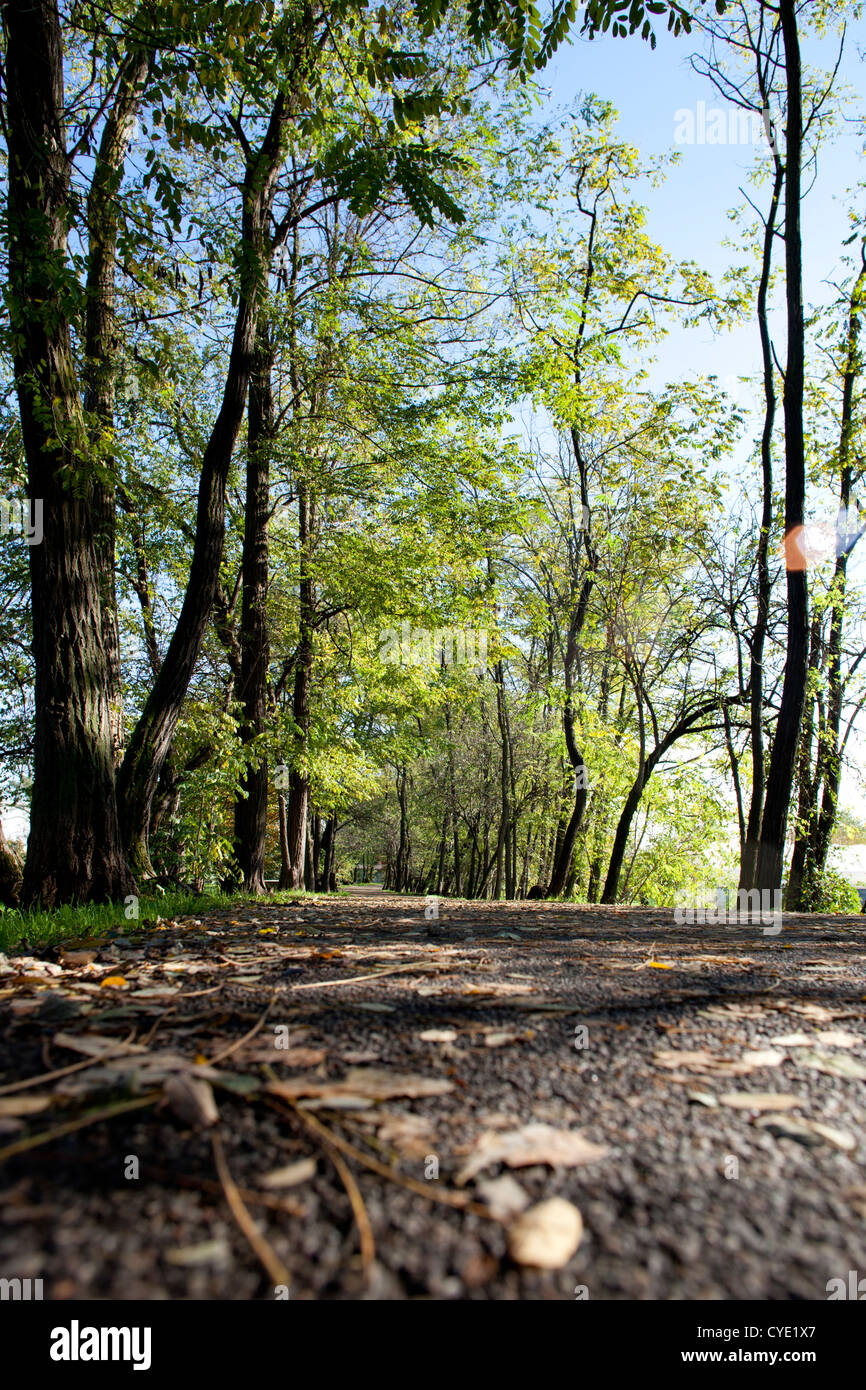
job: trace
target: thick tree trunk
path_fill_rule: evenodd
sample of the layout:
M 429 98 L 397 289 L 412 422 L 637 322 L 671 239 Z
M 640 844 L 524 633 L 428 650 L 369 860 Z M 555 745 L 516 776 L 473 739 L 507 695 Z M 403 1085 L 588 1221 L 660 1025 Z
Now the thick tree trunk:
M 335 877 L 335 845 L 337 829 L 336 817 L 332 815 L 327 819 L 324 835 L 324 860 L 322 876 L 322 891 L 329 892 L 334 891 L 336 886 Z
M 267 720 L 269 648 L 267 608 L 268 588 L 268 536 L 270 456 L 274 420 L 272 382 L 273 352 L 266 323 L 259 327 L 254 366 L 249 389 L 246 496 L 242 566 L 241 675 L 234 694 L 241 707 L 240 741 L 246 745 L 264 734 Z M 236 852 L 245 892 L 263 895 L 268 796 L 268 765 L 264 756 L 247 767 L 234 808 Z
M 48 907 L 67 901 L 119 899 L 135 889 L 120 842 L 114 784 L 111 685 L 103 644 L 102 574 L 96 533 L 96 477 L 75 378 L 69 323 L 66 316 L 67 230 L 72 221 L 69 175 L 63 128 L 63 55 L 59 14 L 54 0 L 5 1 L 2 6 L 6 35 L 6 114 L 8 133 L 9 306 L 14 348 L 14 369 L 31 500 L 37 498 L 43 513 L 43 540 L 30 546 L 35 684 L 34 781 L 28 849 L 23 888 L 23 902 Z
M 803 419 L 804 369 L 804 321 L 802 291 L 802 254 L 800 220 L 802 145 L 802 102 L 800 57 L 795 0 L 780 0 L 779 9 L 785 56 L 787 103 L 785 179 L 785 232 L 787 353 L 784 392 L 785 450 L 785 521 L 787 566 L 787 654 L 780 707 L 770 759 L 754 885 L 761 891 L 776 891 L 781 885 L 786 831 L 806 688 L 808 653 L 808 584 L 806 562 L 800 547 L 805 505 L 805 457 Z
M 405 891 L 408 881 L 410 854 L 410 841 L 408 823 L 407 789 L 408 775 L 406 767 L 402 765 L 397 772 L 396 783 L 400 816 L 398 848 L 396 860 L 394 888 L 399 892 Z
M 574 775 L 573 804 L 568 820 L 558 841 L 547 896 L 553 898 L 562 895 L 568 882 L 575 842 L 586 808 L 588 789 L 588 774 L 585 761 L 576 741 L 573 685 L 578 653 L 577 645 L 585 617 L 592 581 L 585 581 L 582 587 L 581 598 L 570 627 L 565 663 L 566 696 L 563 711 L 563 727 L 569 759 Z
M 812 694 L 806 700 L 801 727 L 797 772 L 798 802 L 792 855 L 784 906 L 791 911 L 806 910 L 813 838 L 817 789 L 817 777 L 813 775 L 812 755 L 817 702 Z M 821 617 L 814 617 L 811 624 L 809 671 L 817 677 L 823 658 L 823 638 Z

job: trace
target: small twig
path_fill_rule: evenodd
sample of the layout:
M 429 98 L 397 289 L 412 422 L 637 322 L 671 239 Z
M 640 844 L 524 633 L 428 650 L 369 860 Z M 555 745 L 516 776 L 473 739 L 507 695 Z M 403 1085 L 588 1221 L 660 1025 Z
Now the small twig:
M 236 1223 L 275 1286 L 280 1285 L 287 1287 L 292 1283 L 290 1274 L 269 1243 L 259 1230 L 246 1207 L 240 1191 L 232 1178 L 227 1166 L 219 1133 L 213 1132 L 211 1136 L 216 1168 L 225 1197 Z
M 39 1147 L 105 1119 L 109 1119 L 126 1112 L 152 1105 L 160 1098 L 161 1092 L 154 1091 L 136 1099 L 120 1102 L 58 1126 L 50 1130 L 14 1142 L 0 1151 L 0 1163 L 20 1153 Z
M 291 987 L 292 991 L 320 988 L 327 988 L 348 985 L 378 979 L 398 973 L 426 973 L 441 967 L 424 963 L 411 963 L 388 968 L 384 970 L 345 979 L 328 981 L 314 981 L 296 985 Z
M 276 996 L 274 992 L 263 1013 L 251 1029 L 227 1048 L 210 1059 L 209 1064 L 213 1066 L 238 1051 L 243 1045 L 254 1037 L 263 1026 L 274 1003 Z
M 258 1205 L 295 1217 L 305 1217 L 307 1210 L 303 1204 L 288 1196 L 279 1196 L 269 1193 L 260 1193 L 246 1188 L 238 1187 L 239 1194 L 246 1205 Z M 200 1189 L 206 1192 L 222 1194 L 224 1190 L 221 1182 L 188 1174 L 178 1174 L 170 1170 L 148 1165 L 147 1176 L 183 1187 Z
M 338 1151 L 330 1145 L 326 1145 L 328 1156 L 338 1172 L 349 1199 L 359 1234 L 362 1265 L 365 1277 L 369 1277 L 375 1260 L 375 1239 L 367 1211 L 356 1179 Z
M 142 1046 L 149 1046 L 158 1029 L 164 1021 L 176 1011 L 176 1007 L 173 1006 L 167 1010 L 160 1012 L 151 1028 L 142 1040 Z
M 98 1057 L 89 1057 L 79 1062 L 14 1083 L 0 1087 L 0 1096 L 12 1094 L 71 1074 L 129 1054 L 124 1048 L 110 1052 Z
M 284 1105 L 301 1124 L 327 1144 L 331 1145 L 379 1175 L 426 1198 L 501 1224 L 501 1220 L 490 1209 L 472 1201 L 460 1193 L 436 1187 L 431 1183 L 424 1183 L 405 1176 L 361 1151 L 284 1096 L 282 1106 L 275 1100 L 268 1099 L 268 1103 L 273 1109 L 282 1110 Z

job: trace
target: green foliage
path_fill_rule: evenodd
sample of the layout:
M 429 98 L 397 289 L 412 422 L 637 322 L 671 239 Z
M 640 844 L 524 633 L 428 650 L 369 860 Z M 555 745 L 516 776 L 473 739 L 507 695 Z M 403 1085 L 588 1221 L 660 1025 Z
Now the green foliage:
M 809 895 L 809 909 L 814 912 L 829 913 L 861 913 L 861 901 L 857 890 L 836 870 L 826 867 L 819 881 L 813 886 Z

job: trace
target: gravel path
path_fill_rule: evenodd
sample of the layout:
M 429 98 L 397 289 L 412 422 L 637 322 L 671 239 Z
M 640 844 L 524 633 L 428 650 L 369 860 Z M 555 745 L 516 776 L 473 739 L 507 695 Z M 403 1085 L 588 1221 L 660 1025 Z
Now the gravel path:
M 254 904 L 206 920 L 143 924 L 138 932 L 51 955 L 0 958 L 0 1277 L 43 1278 L 46 1298 L 271 1299 L 286 1276 L 290 1298 L 575 1299 L 826 1299 L 828 1281 L 866 1273 L 866 923 L 858 917 L 786 916 L 778 933 L 755 924 L 677 926 L 670 911 L 578 908 L 571 905 L 439 902 L 369 892 L 282 907 Z M 531 1269 L 510 1258 L 508 1228 L 518 1208 L 556 1196 L 578 1207 L 585 1227 L 579 1248 L 560 1269 Z

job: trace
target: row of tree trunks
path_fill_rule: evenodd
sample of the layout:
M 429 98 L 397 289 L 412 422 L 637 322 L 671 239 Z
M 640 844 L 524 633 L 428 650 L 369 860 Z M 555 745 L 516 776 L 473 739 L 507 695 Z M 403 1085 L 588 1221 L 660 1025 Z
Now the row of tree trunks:
M 67 237 L 76 220 L 64 126 L 64 53 L 57 0 L 1 0 L 6 42 L 5 100 L 8 142 L 9 307 L 15 347 L 14 366 L 30 496 L 43 505 L 43 543 L 30 547 L 35 697 L 34 784 L 24 897 L 27 903 L 119 899 L 153 874 L 147 843 L 154 802 L 217 592 L 223 547 L 226 479 L 244 413 L 256 348 L 258 311 L 271 252 L 269 221 L 291 120 L 306 84 L 312 51 L 312 12 L 305 9 L 299 21 L 295 69 L 285 89 L 276 94 L 260 147 L 249 149 L 242 188 L 240 279 L 237 315 L 222 402 L 202 459 L 192 563 L 180 616 L 164 660 L 148 642 L 155 683 L 117 770 L 123 740 L 117 607 L 114 583 L 116 496 L 114 445 L 117 350 L 115 283 L 120 215 L 118 193 L 137 113 L 147 86 L 155 50 L 140 13 L 129 51 L 121 57 L 94 164 L 86 208 L 87 278 L 83 293 L 83 396 L 76 380 L 69 309 L 71 281 Z M 259 765 L 250 768 L 247 808 L 260 827 L 267 772 Z M 252 653 L 248 651 L 245 729 L 255 730 L 260 722 Z M 245 878 L 255 890 L 263 885 L 258 855 L 245 864 Z M 248 613 L 254 617 L 256 579 L 248 577 Z M 251 486 L 263 491 L 254 469 Z
M 202 459 L 193 554 L 187 587 L 178 621 L 157 678 L 128 746 L 118 777 L 118 794 L 124 838 L 135 873 L 144 880 L 152 876 L 148 845 L 151 806 L 164 762 L 169 755 L 183 704 L 217 594 L 225 533 L 225 503 L 228 474 L 243 417 L 255 358 L 260 300 L 270 257 L 269 219 L 287 141 L 287 99 L 282 93 L 275 99 L 262 145 L 248 156 L 243 187 L 242 239 L 245 250 L 238 308 L 222 403 Z

